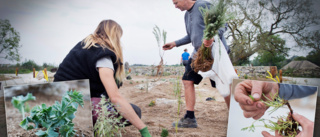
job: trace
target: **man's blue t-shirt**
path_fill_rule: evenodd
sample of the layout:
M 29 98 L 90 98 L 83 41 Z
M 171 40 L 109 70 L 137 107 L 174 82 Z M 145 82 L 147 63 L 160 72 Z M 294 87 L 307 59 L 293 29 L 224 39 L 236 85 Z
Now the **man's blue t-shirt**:
M 184 52 L 182 55 L 182 59 L 184 60 L 188 60 L 190 55 L 188 52 Z

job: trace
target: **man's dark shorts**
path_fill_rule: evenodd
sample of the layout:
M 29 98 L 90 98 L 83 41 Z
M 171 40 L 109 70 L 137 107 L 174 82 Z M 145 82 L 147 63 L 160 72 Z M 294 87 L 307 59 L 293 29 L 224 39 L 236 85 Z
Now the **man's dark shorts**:
M 185 67 L 185 72 L 182 78 L 182 80 L 185 80 L 194 81 L 194 84 L 198 85 L 201 81 L 203 78 L 203 77 L 194 71 L 193 70 L 191 67 L 192 58 L 191 57 L 188 61 L 188 62 Z M 210 79 L 211 85 L 212 87 L 216 87 L 215 82 Z
M 188 60 L 183 60 L 182 64 L 183 62 L 183 66 L 187 66 L 188 62 Z

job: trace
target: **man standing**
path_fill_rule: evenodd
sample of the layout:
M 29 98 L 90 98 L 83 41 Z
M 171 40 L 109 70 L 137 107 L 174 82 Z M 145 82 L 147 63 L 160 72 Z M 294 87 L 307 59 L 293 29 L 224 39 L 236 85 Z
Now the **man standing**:
M 190 57 L 190 55 L 187 51 L 187 49 L 184 49 L 184 53 L 182 54 L 181 63 L 185 66 L 186 66 Z
M 195 99 L 195 89 L 194 84 L 199 84 L 202 79 L 202 76 L 193 71 L 190 65 L 193 59 L 195 59 L 195 54 L 202 44 L 203 43 L 206 47 L 210 47 L 212 44 L 214 39 L 206 40 L 202 42 L 203 36 L 203 31 L 205 28 L 205 26 L 201 12 L 199 11 L 199 7 L 204 7 L 212 5 L 204 0 L 199 0 L 195 1 L 191 0 L 173 0 L 173 4 L 174 4 L 176 8 L 180 9 L 182 11 L 186 11 L 184 19 L 185 19 L 185 22 L 187 34 L 186 36 L 180 39 L 173 42 L 167 43 L 163 46 L 163 50 L 169 50 L 174 47 L 178 47 L 185 44 L 192 43 L 194 50 L 187 64 L 185 69 L 186 69 L 182 79 L 183 81 L 185 92 L 186 109 L 186 113 L 184 117 L 180 119 L 178 123 L 178 127 L 187 128 L 197 128 L 197 124 L 196 119 L 194 113 Z M 230 95 L 224 98 L 229 108 Z M 215 87 L 215 81 L 210 80 L 212 87 Z M 175 123 L 172 124 L 175 126 Z M 218 34 L 221 35 L 223 34 Z

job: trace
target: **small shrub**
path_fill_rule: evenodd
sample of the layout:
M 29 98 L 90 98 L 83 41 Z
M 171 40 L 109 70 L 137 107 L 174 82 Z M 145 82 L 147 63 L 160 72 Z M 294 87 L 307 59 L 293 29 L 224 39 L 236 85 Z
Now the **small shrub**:
M 165 137 L 169 136 L 169 133 L 167 129 L 163 128 L 161 133 L 161 137 Z
M 122 136 L 121 132 L 124 131 L 125 123 L 126 125 L 127 121 L 121 122 L 121 120 L 123 117 L 116 111 L 115 107 L 108 98 L 108 100 L 105 99 L 105 97 L 102 97 L 101 100 L 97 106 L 98 108 L 102 108 L 100 109 L 95 109 L 95 110 L 99 116 L 94 126 L 95 136 L 104 137 L 112 137 L 117 136 L 122 137 Z

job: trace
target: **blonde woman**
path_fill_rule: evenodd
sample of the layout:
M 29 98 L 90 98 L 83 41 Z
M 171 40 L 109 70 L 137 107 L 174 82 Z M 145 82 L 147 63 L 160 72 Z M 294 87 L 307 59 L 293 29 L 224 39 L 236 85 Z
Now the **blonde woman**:
M 120 42 L 121 37 L 123 32 L 121 26 L 112 20 L 102 20 L 94 32 L 81 41 L 71 50 L 60 65 L 54 77 L 54 81 L 62 81 L 84 79 L 89 79 L 90 83 L 91 99 L 93 107 L 94 106 L 99 103 L 102 94 L 103 95 L 110 99 L 113 104 L 115 104 L 117 111 L 119 111 L 122 116 L 138 129 L 143 137 L 149 137 L 151 136 L 146 126 L 139 117 L 141 117 L 141 112 L 140 108 L 132 104 L 130 105 L 126 99 L 118 92 L 118 88 L 120 87 L 125 75 L 124 71 L 122 50 Z M 95 125 L 97 117 L 93 110 L 93 121 Z

